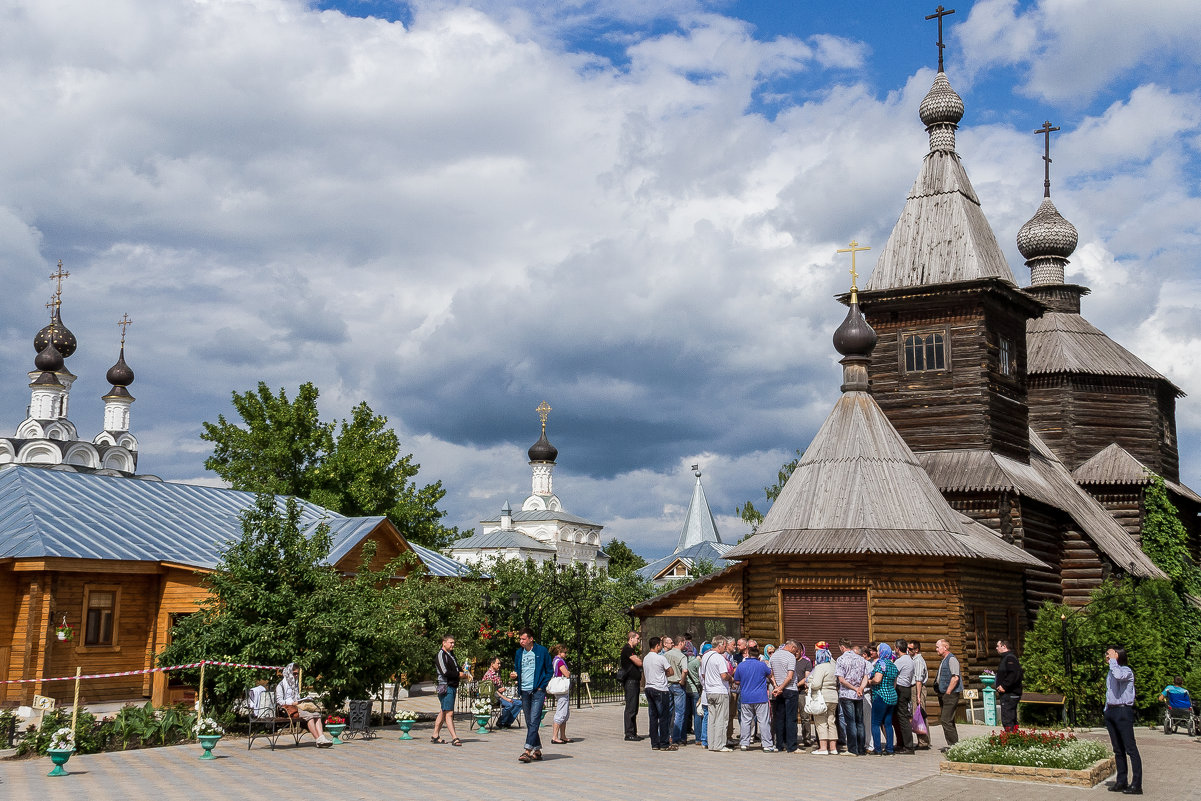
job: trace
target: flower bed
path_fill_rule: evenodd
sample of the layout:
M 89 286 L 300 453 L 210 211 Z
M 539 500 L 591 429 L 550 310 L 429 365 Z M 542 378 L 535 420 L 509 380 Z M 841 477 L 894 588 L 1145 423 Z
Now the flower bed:
M 947 753 L 940 772 L 946 773 L 1086 786 L 1094 786 L 1112 772 L 1114 763 L 1108 748 L 1096 741 L 1078 740 L 1074 734 L 1018 730 L 965 740 L 952 747 Z

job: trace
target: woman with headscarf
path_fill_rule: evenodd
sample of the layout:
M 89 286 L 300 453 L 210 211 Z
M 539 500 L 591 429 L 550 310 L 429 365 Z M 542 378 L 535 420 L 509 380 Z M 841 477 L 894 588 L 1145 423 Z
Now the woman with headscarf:
M 276 702 L 292 719 L 300 721 L 312 735 L 318 747 L 331 747 L 334 741 L 323 734 L 321 712 L 309 698 L 302 698 L 300 691 L 300 668 L 293 662 L 286 665 L 276 690 Z
M 808 687 L 807 696 L 820 693 L 826 704 L 826 712 L 811 715 L 819 747 L 810 753 L 821 755 L 837 755 L 837 727 L 836 718 L 838 706 L 838 685 L 835 663 L 825 641 L 817 642 L 815 650 L 816 665 L 809 674 L 807 681 Z
M 873 686 L 873 700 L 871 724 L 874 749 L 876 754 L 890 756 L 895 754 L 894 747 L 892 719 L 897 705 L 896 681 L 898 670 L 893 660 L 893 651 L 887 643 L 879 643 L 877 650 L 878 655 L 872 670 L 870 682 Z M 883 728 L 886 750 L 881 751 L 881 728 Z

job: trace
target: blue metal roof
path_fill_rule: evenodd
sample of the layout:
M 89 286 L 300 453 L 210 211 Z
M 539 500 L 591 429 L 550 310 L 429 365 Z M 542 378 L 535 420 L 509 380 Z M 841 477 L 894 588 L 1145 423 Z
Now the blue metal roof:
M 600 524 L 595 523 L 577 515 L 561 510 L 556 511 L 550 510 L 524 510 L 512 512 L 512 519 L 515 523 L 520 522 L 544 522 L 555 521 L 579 524 L 601 528 Z M 480 521 L 484 524 L 499 524 L 499 517 L 490 520 Z
M 448 547 L 452 549 L 517 548 L 528 550 L 548 551 L 552 552 L 556 550 L 554 546 L 540 541 L 521 532 L 514 530 L 497 529 L 486 533 L 479 533 L 457 540 Z
M 644 579 L 652 580 L 677 560 L 682 560 L 690 567 L 699 561 L 704 560 L 710 561 L 716 568 L 720 569 L 734 563 L 723 558 L 724 553 L 734 547 L 728 544 L 704 541 L 649 563 L 635 572 Z
M 0 558 L 46 558 L 50 557 L 167 562 L 210 569 L 219 565 L 221 549 L 242 536 L 241 514 L 255 503 L 254 493 L 221 488 L 13 465 L 0 466 Z M 386 518 L 380 517 L 349 518 L 298 498 L 302 527 L 309 528 L 325 521 L 331 528 L 331 564 L 345 556 Z M 459 575 L 449 559 L 412 545 L 433 575 Z M 280 496 L 276 501 L 281 509 L 286 499 Z

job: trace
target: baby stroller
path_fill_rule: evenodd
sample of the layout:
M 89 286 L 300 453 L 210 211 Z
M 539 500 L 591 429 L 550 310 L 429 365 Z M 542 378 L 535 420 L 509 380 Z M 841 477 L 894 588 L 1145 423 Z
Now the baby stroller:
M 1162 694 L 1166 702 L 1163 721 L 1164 734 L 1172 734 L 1180 727 L 1185 727 L 1189 736 L 1197 736 L 1201 729 L 1201 716 L 1197 715 L 1192 705 L 1188 691 L 1180 687 L 1170 685 Z

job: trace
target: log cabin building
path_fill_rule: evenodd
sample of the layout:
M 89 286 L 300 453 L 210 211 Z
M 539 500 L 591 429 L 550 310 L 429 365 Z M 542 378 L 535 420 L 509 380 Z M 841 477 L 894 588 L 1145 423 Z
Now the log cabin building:
M 1064 269 L 1078 234 L 1051 204 L 1048 166 L 1044 200 L 1017 238 L 1032 273 L 1031 287 L 1019 289 L 955 149 L 955 133 L 965 108 L 941 67 L 939 71 L 919 110 L 931 144 L 906 203 L 865 287 L 842 298 L 852 308 L 834 343 L 846 355 L 847 324 L 861 311 L 875 346 L 846 356 L 844 393 L 757 531 L 724 556 L 739 563 L 634 608 L 653 629 L 673 629 L 673 618 L 713 617 L 741 620 L 741 633 L 765 642 L 849 638 L 857 642 L 947 638 L 970 676 L 996 663 L 991 644 L 1003 636 L 1019 644 L 1037 609 L 1047 600 L 1083 606 L 1090 592 L 1109 576 L 1162 577 L 1139 545 L 1143 489 L 1154 473 L 1162 476 L 1187 528 L 1194 557 L 1201 554 L 1197 521 L 1201 497 L 1180 482 L 1175 426 L 1176 386 L 1081 317 L 1080 298 L 1088 289 L 1064 283 Z
M 195 611 L 207 593 L 202 576 L 219 568 L 222 548 L 242 535 L 241 514 L 255 503 L 254 493 L 166 482 L 153 476 L 135 475 L 137 440 L 128 430 L 133 374 L 122 356 L 106 377 L 113 386 L 106 396 L 105 432 L 93 442 L 78 442 L 75 426 L 66 418 L 68 393 L 75 376 L 67 373 L 62 356 L 75 352 L 75 337 L 62 325 L 56 304 L 53 321 L 35 340 L 37 370 L 30 374 L 33 403 L 15 438 L 0 439 L 0 707 L 29 703 L 35 694 L 69 701 L 74 682 L 43 680 L 74 675 L 78 667 L 86 675 L 148 670 L 168 640 L 175 619 Z M 386 517 L 346 517 L 301 500 L 302 524 L 309 528 L 325 522 L 331 529 L 330 565 L 346 573 L 358 570 L 367 540 L 377 545 L 372 569 L 380 569 L 400 554 L 413 551 L 432 576 L 459 576 L 465 568 L 443 555 L 409 543 Z M 172 676 L 158 672 L 85 681 L 80 692 L 84 703 L 149 698 L 158 706 L 194 698 L 193 688 L 173 684 Z M 70 639 L 59 640 L 55 630 L 64 625 L 73 629 Z

